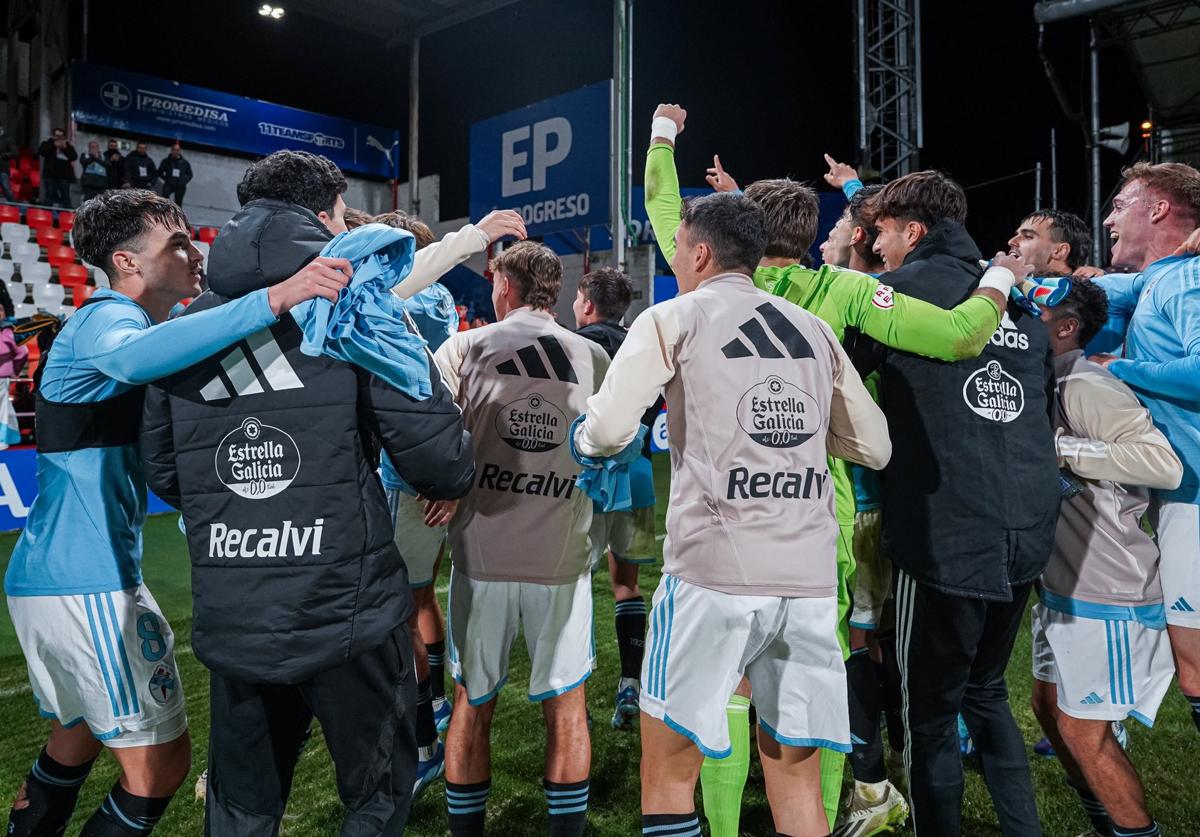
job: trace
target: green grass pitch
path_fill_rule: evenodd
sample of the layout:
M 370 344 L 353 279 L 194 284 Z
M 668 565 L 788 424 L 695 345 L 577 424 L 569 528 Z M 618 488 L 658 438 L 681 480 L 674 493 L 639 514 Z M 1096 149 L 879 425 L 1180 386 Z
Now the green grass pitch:
M 164 835 L 201 835 L 203 828 L 202 804 L 193 801 L 191 786 L 206 760 L 208 693 L 206 672 L 190 652 L 190 603 L 188 558 L 173 514 L 149 519 L 145 532 L 144 577 L 177 632 L 177 657 L 187 698 L 194 753 L 192 774 L 155 832 Z M 608 726 L 618 668 L 607 574 L 595 578 L 597 670 L 587 684 L 589 708 L 594 718 L 592 784 L 588 831 L 589 835 L 632 835 L 640 832 L 637 733 L 616 733 Z M 539 785 L 544 753 L 539 709 L 525 698 L 528 662 L 522 642 L 514 644 L 511 682 L 501 694 L 493 740 L 493 787 L 487 816 L 490 835 L 538 835 L 546 832 L 545 802 Z M 1200 835 L 1200 801 L 1190 787 L 1191 768 L 1200 763 L 1200 739 L 1177 689 L 1172 689 L 1152 731 L 1131 722 L 1132 756 L 1145 782 L 1150 806 L 1168 836 Z M 0 782 L 0 797 L 7 806 L 43 742 L 49 726 L 35 712 L 22 659 L 5 607 L 0 609 Z M 1041 736 L 1028 705 L 1030 690 L 1030 646 L 1028 630 L 1020 635 L 1008 673 L 1012 704 L 1029 746 L 1039 807 L 1047 837 L 1074 837 L 1089 827 L 1073 793 L 1064 783 L 1057 762 L 1032 756 L 1032 744 Z M 301 757 L 282 833 L 296 837 L 337 835 L 341 814 L 329 758 L 320 735 L 315 735 Z M 965 800 L 964 835 L 1000 834 L 981 776 L 968 770 Z M 408 833 L 417 837 L 447 833 L 442 784 L 436 784 L 414 805 Z M 745 797 L 741 831 L 748 836 L 774 833 L 755 757 Z M 117 777 L 116 763 L 106 754 L 97 763 L 67 834 L 74 835 Z M 667 461 L 656 456 L 661 537 L 667 497 Z M 658 566 L 642 569 L 642 591 L 649 597 L 658 582 Z M 0 561 L 6 564 L 16 537 L 0 534 Z M 444 566 L 437 586 L 444 599 L 449 570 Z

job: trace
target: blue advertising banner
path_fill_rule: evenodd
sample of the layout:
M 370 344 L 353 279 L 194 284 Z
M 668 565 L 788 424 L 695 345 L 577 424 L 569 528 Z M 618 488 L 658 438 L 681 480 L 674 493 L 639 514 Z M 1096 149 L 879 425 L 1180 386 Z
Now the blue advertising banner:
M 473 124 L 470 130 L 470 216 L 477 219 L 494 209 L 514 209 L 522 213 L 529 235 L 538 236 L 554 231 L 603 224 L 609 222 L 610 120 L 611 81 L 605 81 Z
M 0 450 L 0 531 L 18 530 L 23 528 L 31 506 L 38 492 L 36 461 L 36 449 L 29 447 Z M 148 493 L 148 512 L 153 513 L 173 511 L 170 507 L 152 493 Z
M 283 149 L 303 150 L 324 155 L 346 171 L 386 177 L 393 177 L 399 154 L 399 130 L 361 123 L 93 64 L 76 61 L 72 67 L 73 118 L 76 122 L 160 138 L 176 138 L 182 141 L 260 155 Z

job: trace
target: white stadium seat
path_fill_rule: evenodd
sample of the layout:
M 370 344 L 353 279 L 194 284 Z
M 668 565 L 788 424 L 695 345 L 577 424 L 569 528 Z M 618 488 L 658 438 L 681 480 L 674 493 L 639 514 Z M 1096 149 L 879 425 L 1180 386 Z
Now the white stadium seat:
M 6 281 L 10 281 L 14 273 L 15 269 L 14 263 L 12 260 L 5 258 L 0 258 L 0 280 Z
M 40 258 L 41 252 L 40 246 L 35 242 L 9 242 L 9 252 L 13 261 L 23 263 L 35 262 Z
M 7 243 L 24 243 L 29 241 L 30 235 L 30 229 L 27 225 L 11 222 L 5 222 L 0 225 L 0 239 Z
M 21 278 L 23 282 L 31 285 L 44 284 L 49 282 L 52 274 L 52 268 L 48 263 L 40 262 L 30 262 L 21 265 Z
M 37 310 L 35 305 L 27 303 L 15 303 L 14 308 L 15 308 L 13 316 L 19 318 L 25 318 L 33 316 Z
M 58 313 L 63 304 L 63 287 L 57 284 L 43 283 L 33 288 L 33 296 L 34 304 L 38 309 L 45 310 L 50 313 Z

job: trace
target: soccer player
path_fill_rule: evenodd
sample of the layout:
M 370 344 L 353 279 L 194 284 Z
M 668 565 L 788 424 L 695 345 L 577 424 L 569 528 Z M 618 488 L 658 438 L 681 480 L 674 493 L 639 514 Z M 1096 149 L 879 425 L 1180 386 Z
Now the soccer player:
M 482 835 L 490 783 L 490 732 L 499 692 L 507 679 L 511 647 L 522 627 L 531 662 L 529 700 L 542 703 L 547 735 L 544 787 L 553 835 L 582 835 L 587 809 L 590 762 L 584 683 L 593 668 L 591 577 L 588 544 L 593 502 L 574 484 L 578 470 L 568 446 L 567 429 L 599 386 L 610 361 L 600 346 L 559 326 L 551 313 L 561 287 L 563 265 L 544 245 L 520 241 L 493 260 L 493 299 L 498 323 L 452 335 L 436 352 L 438 366 L 459 403 L 476 445 L 477 473 L 474 489 L 462 500 L 450 522 L 452 569 L 448 621 L 450 668 L 456 681 L 455 704 L 446 743 L 446 793 L 451 833 L 457 837 Z M 448 514 L 435 503 L 430 515 L 439 520 Z
M 1175 490 L 1155 490 L 1152 512 L 1160 551 L 1160 570 L 1169 635 L 1181 690 L 1191 705 L 1193 719 L 1200 730 L 1200 549 L 1200 392 L 1200 256 L 1172 256 L 1200 222 L 1200 171 L 1182 163 L 1138 164 L 1123 171 L 1123 184 L 1104 223 L 1113 241 L 1112 261 L 1140 271 L 1132 275 L 1098 277 L 1094 280 L 1107 292 L 1111 321 L 1128 319 L 1123 358 L 1104 353 L 1091 357 L 1132 388 L 1185 464 L 1183 481 Z
M 834 833 L 840 837 L 859 837 L 904 823 L 909 808 L 901 792 L 888 780 L 879 719 L 889 692 L 882 683 L 894 659 L 883 660 L 885 652 L 894 657 L 894 607 L 887 625 L 882 624 L 884 608 L 891 592 L 891 564 L 883 557 L 880 542 L 881 517 L 878 473 L 853 462 L 850 466 L 856 512 L 853 531 L 854 583 L 849 624 L 850 657 L 846 660 L 852 748 L 850 764 L 855 780 L 852 800 L 840 816 Z M 825 264 L 875 276 L 883 272 L 883 264 L 873 249 L 875 228 L 862 217 L 866 201 L 883 187 L 876 185 L 851 189 L 848 205 L 820 249 Z M 856 333 L 843 341 L 853 363 L 860 352 L 866 352 L 866 364 L 874 363 L 876 352 L 872 340 L 859 340 Z M 878 373 L 871 373 L 863 382 L 872 396 L 878 402 Z M 903 733 L 894 722 L 889 725 L 897 727 L 893 739 L 896 753 L 903 753 Z M 889 723 L 898 715 L 899 705 L 888 708 Z M 876 633 L 882 629 L 884 640 L 877 640 Z M 830 181 L 835 169 L 825 179 Z
M 640 565 L 652 563 L 655 547 L 655 499 L 648 436 L 643 446 L 643 456 L 630 465 L 631 491 L 635 494 L 631 510 L 606 513 L 594 507 L 590 539 L 593 571 L 606 559 L 615 603 L 615 625 L 621 669 L 612 724 L 615 729 L 630 729 L 639 715 L 640 676 L 646 631 L 646 606 L 637 580 Z M 573 307 L 578 334 L 599 343 L 611 359 L 623 342 L 627 332 L 621 321 L 632 300 L 632 283 L 627 275 L 613 268 L 602 268 L 584 275 L 581 279 Z M 642 423 L 651 428 L 664 403 L 659 399 L 643 416 Z
M 1073 477 L 1060 511 L 1052 557 L 1041 579 L 1040 597 L 1032 616 L 1034 675 L 1033 708 L 1097 833 L 1125 837 L 1160 833 L 1147 809 L 1139 776 L 1109 726 L 1130 716 L 1150 726 L 1174 676 L 1159 577 L 1159 550 L 1139 524 L 1150 503 L 1147 488 L 1176 489 L 1183 475 L 1182 463 L 1131 390 L 1103 368 L 1083 357 L 1083 348 L 1106 321 L 1107 301 L 1102 288 L 1080 279 L 1061 303 L 1042 312 L 1054 354 L 1057 389 L 1054 405 L 1055 442 L 1060 461 Z
M 89 837 L 148 834 L 159 820 L 190 768 L 190 747 L 182 688 L 173 656 L 173 633 L 141 578 L 141 531 L 146 509 L 146 483 L 138 446 L 144 385 L 275 322 L 292 305 L 317 295 L 333 300 L 348 278 L 349 266 L 342 260 L 316 260 L 284 281 L 215 311 L 166 322 L 171 307 L 200 292 L 202 254 L 192 245 L 188 220 L 175 204 L 146 190 L 108 191 L 84 203 L 77 212 L 73 238 L 81 257 L 105 271 L 112 288 L 99 290 L 66 323 L 44 361 L 37 408 L 39 492 L 4 576 L 8 604 L 40 713 L 51 721 L 51 734 L 13 803 L 7 833 L 15 837 L 62 833 L 73 812 L 80 789 L 102 747 L 109 748 L 123 773 L 81 832 Z
M 813 312 L 831 326 L 840 341 L 851 326 L 885 345 L 948 361 L 978 355 L 998 326 L 1016 271 L 1027 272 L 1018 260 L 997 254 L 996 267 L 984 276 L 976 293 L 950 311 L 899 294 L 866 275 L 824 266 L 814 271 L 800 264 L 816 236 L 818 209 L 814 191 L 791 180 L 777 179 L 752 183 L 745 195 L 765 209 L 768 245 L 752 276 L 757 286 Z M 655 112 L 645 174 L 645 206 L 660 248 L 669 261 L 675 252 L 674 236 L 681 219 L 681 202 L 674 160 L 674 139 L 685 127 L 686 111 L 677 105 L 661 103 Z M 836 628 L 845 653 L 849 654 L 847 617 L 851 606 L 849 584 L 853 574 L 852 541 L 855 509 L 852 483 L 846 463 L 831 462 L 839 527 L 838 553 L 839 615 Z M 844 759 L 834 751 L 822 751 L 822 772 L 826 806 L 831 826 L 837 813 Z M 741 793 L 722 793 L 728 808 L 720 812 L 705 810 L 709 817 L 736 832 Z M 715 158 L 709 181 L 718 191 L 737 190 L 737 185 Z M 732 705 L 730 719 L 735 740 L 741 740 L 745 715 Z M 722 771 L 723 776 L 745 775 L 749 757 L 748 748 L 733 751 L 745 767 Z
M 1008 242 L 1010 253 L 1033 267 L 1033 277 L 1069 276 L 1087 264 L 1091 248 L 1090 231 L 1085 222 L 1075 214 L 1058 209 L 1045 209 L 1036 211 L 1023 219 L 1014 235 Z
M 437 733 L 448 727 L 452 708 L 444 688 L 445 623 L 434 585 L 444 551 L 447 530 L 445 525 L 429 526 L 425 518 L 426 503 L 400 476 L 387 456 L 380 456 L 380 477 L 386 492 L 394 526 L 394 540 L 405 561 L 415 609 L 412 631 L 417 678 L 417 708 L 416 723 L 418 762 L 414 797 L 444 773 L 444 748 Z M 415 327 L 433 352 L 458 330 L 459 320 L 452 295 L 444 285 L 435 282 L 406 301 L 405 308 Z M 370 220 L 412 232 L 419 252 L 434 243 L 434 236 L 429 227 L 417 217 L 398 211 L 377 216 Z
M 978 360 L 942 363 L 890 350 L 882 369 L 882 404 L 897 445 L 882 481 L 883 538 L 897 575 L 897 637 L 903 689 L 906 759 L 913 824 L 916 834 L 959 834 L 963 778 L 956 719 L 961 711 L 980 758 L 1004 835 L 1036 836 L 1040 829 L 1024 744 L 1009 707 L 1004 674 L 1031 587 L 1050 557 L 1058 508 L 1058 475 L 1047 398 L 1054 378 L 1044 324 L 1010 305 L 1001 340 L 991 340 Z M 868 202 L 867 213 L 878 231 L 874 249 L 889 270 L 880 281 L 948 308 L 964 299 L 978 281 L 980 252 L 963 227 L 967 206 L 962 188 L 939 171 L 921 171 L 891 181 Z
M 291 317 L 156 384 L 147 392 L 142 446 L 152 489 L 183 512 L 192 560 L 193 649 L 210 672 L 209 774 L 205 828 L 213 834 L 276 835 L 289 795 L 294 768 L 314 717 L 321 721 L 346 813 L 343 832 L 396 835 L 404 831 L 416 777 L 415 686 L 408 624 L 412 610 L 405 565 L 395 543 L 386 498 L 375 472 L 375 451 L 381 446 L 404 479 L 432 498 L 460 497 L 473 482 L 474 456 L 459 411 L 435 372 L 429 354 L 400 318 L 372 317 L 373 334 L 389 334 L 404 351 L 406 377 L 374 375 L 363 364 L 304 349 L 302 329 Z M 345 177 L 329 159 L 304 152 L 280 151 L 249 166 L 238 191 L 245 205 L 225 227 L 209 253 L 210 291 L 195 301 L 186 319 L 273 285 L 291 266 L 317 257 L 339 230 Z M 380 239 L 369 232 L 337 239 L 342 243 Z
M 643 834 L 688 835 L 699 832 L 692 799 L 703 757 L 728 755 L 731 740 L 724 710 L 728 696 L 745 676 L 750 682 L 758 709 L 760 750 L 776 831 L 796 835 L 827 834 L 829 825 L 822 805 L 817 748 L 849 751 L 844 668 L 837 635 L 837 529 L 826 452 L 879 468 L 891 453 L 886 426 L 828 325 L 754 287 L 750 277 L 768 242 L 762 208 L 743 195 L 718 194 L 691 201 L 676 232 L 672 264 L 682 295 L 648 309 L 635 320 L 609 374 L 574 437 L 583 456 L 613 456 L 633 439 L 642 413 L 666 387 L 673 473 L 663 578 L 655 597 L 644 665 L 641 709 Z

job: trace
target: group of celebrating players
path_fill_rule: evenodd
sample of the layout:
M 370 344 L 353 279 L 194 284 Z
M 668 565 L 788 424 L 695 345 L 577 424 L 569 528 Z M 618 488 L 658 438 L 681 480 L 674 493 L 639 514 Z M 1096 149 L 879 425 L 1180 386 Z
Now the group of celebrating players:
M 682 202 L 673 155 L 687 112 L 664 104 L 654 112 L 645 178 L 647 213 L 680 292 L 622 325 L 633 294 L 628 276 L 606 267 L 581 277 L 571 330 L 554 318 L 564 266 L 551 249 L 528 240 L 519 214 L 500 210 L 437 241 L 425 223 L 401 212 L 372 217 L 344 206 L 344 176 L 325 157 L 283 150 L 251 165 L 237 189 L 242 208 L 213 242 L 205 278 L 182 211 L 149 191 L 106 191 L 78 209 L 73 243 L 111 278 L 65 325 L 43 363 L 37 410 L 39 494 L 8 567 L 4 586 L 36 701 L 52 732 L 12 804 L 10 836 L 62 835 L 95 758 L 108 747 L 123 774 L 80 832 L 88 837 L 150 834 L 191 769 L 191 748 L 172 630 L 140 577 L 147 487 L 179 510 L 193 566 L 192 650 L 210 671 L 210 751 L 201 781 L 208 834 L 278 834 L 298 757 L 318 719 L 335 766 L 346 835 L 402 834 L 413 797 L 443 775 L 450 834 L 483 835 L 491 780 L 491 725 L 518 632 L 530 653 L 529 700 L 541 703 L 547 727 L 543 784 L 552 836 L 584 833 L 592 753 L 584 684 L 594 668 L 592 573 L 608 565 L 620 662 L 612 727 L 640 730 L 642 832 L 651 837 L 698 836 L 697 779 L 711 835 L 737 835 L 753 725 L 776 833 L 865 837 L 911 822 L 916 834 L 960 834 L 964 744 L 978 756 L 1004 835 L 1041 834 L 1025 746 L 1009 706 L 1004 673 L 1032 594 L 1034 710 L 1097 835 L 1158 835 L 1122 736 L 1127 718 L 1150 725 L 1175 676 L 1200 727 L 1200 375 L 1200 171 L 1178 163 L 1131 166 L 1105 223 L 1113 238 L 1111 273 L 1088 268 L 1088 228 L 1067 211 L 1034 211 L 989 264 L 965 230 L 965 192 L 937 170 L 865 187 L 852 169 L 829 158 L 826 179 L 849 199 L 815 269 L 806 265 L 819 216 L 815 191 L 788 178 L 740 187 L 714 156 L 712 194 Z M 442 274 L 504 238 L 517 238 L 491 261 L 496 323 L 462 332 Z M 648 612 L 637 573 L 657 552 L 647 430 L 666 401 L 671 471 L 662 578 Z M 446 615 L 433 587 L 445 551 L 452 563 Z M 1061 300 L 1022 291 L 1072 276 Z M 850 754 L 854 792 L 841 801 L 845 754 Z

